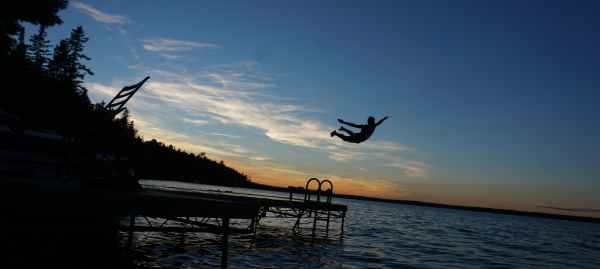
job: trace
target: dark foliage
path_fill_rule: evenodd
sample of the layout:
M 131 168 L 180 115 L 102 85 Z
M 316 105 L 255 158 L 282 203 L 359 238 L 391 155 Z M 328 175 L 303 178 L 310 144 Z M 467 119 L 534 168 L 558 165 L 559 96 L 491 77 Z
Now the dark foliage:
M 47 0 L 43 1 L 29 0 L 21 0 L 19 1 L 11 1 L 5 4 L 3 8 L 0 11 L 0 53 L 1 53 L 0 57 L 5 57 L 15 45 L 14 35 L 17 35 L 23 28 L 20 24 L 20 22 L 27 22 L 36 25 L 51 26 L 62 23 L 62 20 L 58 17 L 57 12 L 67 7 L 67 0 Z
M 138 190 L 137 178 L 180 180 L 234 186 L 243 186 L 251 184 L 247 177 L 224 165 L 208 159 L 202 154 L 188 153 L 154 140 L 145 141 L 139 136 L 126 110 L 117 119 L 100 104 L 92 104 L 83 85 L 85 77 L 94 73 L 83 63 L 91 59 L 83 53 L 88 38 L 81 26 L 77 27 L 51 50 L 46 37 L 46 27 L 62 23 L 56 12 L 66 7 L 67 0 L 50 0 L 40 1 L 20 0 L 0 9 L 0 69 L 3 85 L 0 89 L 0 174 L 2 186 L 0 190 L 0 211 L 3 220 L 0 224 L 0 236 L 5 247 L 0 253 L 0 268 L 136 268 L 127 258 L 128 252 L 119 248 L 118 221 L 127 211 L 127 203 L 109 202 L 105 198 L 123 191 Z M 22 21 L 39 26 L 39 30 L 26 42 Z M 44 134 L 59 134 L 60 139 L 44 139 L 26 134 L 32 131 Z M 6 126 L 13 130 L 7 133 Z
M 249 186 L 250 182 L 246 176 L 229 167 L 225 166 L 223 162 L 218 162 L 208 159 L 202 154 L 197 155 L 176 149 L 171 145 L 168 146 L 154 139 L 143 143 L 142 148 L 142 156 L 145 169 L 140 169 L 140 175 L 144 178 L 170 178 L 189 179 L 193 182 L 208 184 L 232 186 Z M 167 166 L 169 169 L 162 168 Z
M 47 39 L 47 35 L 46 26 L 40 25 L 38 33 L 37 33 L 30 38 L 30 45 L 28 48 L 28 57 L 32 62 L 34 66 L 38 67 L 43 70 L 45 70 L 49 55 L 50 55 L 49 48 L 51 43 Z
M 17 5 L 14 14 L 5 17 L 3 12 L 1 31 L 2 47 L 0 64 L 4 74 L 4 87 L 0 91 L 0 110 L 19 118 L 13 124 L 20 128 L 56 132 L 64 137 L 66 154 L 69 158 L 70 177 L 103 181 L 115 181 L 109 184 L 117 185 L 124 172 L 134 170 L 139 178 L 176 180 L 233 186 L 246 186 L 251 183 L 246 176 L 223 164 L 209 159 L 203 153 L 197 154 L 189 153 L 155 140 L 145 141 L 138 135 L 133 123 L 129 118 L 127 111 L 115 118 L 100 104 L 92 104 L 83 85 L 85 77 L 94 73 L 83 63 L 91 59 L 83 53 L 88 39 L 82 27 L 78 26 L 72 30 L 69 37 L 61 40 L 53 49 L 52 57 L 49 57 L 50 45 L 46 37 L 47 27 L 62 22 L 56 13 L 66 6 L 66 1 L 43 1 L 35 3 L 36 9 L 28 9 L 29 13 L 22 10 L 29 1 L 24 1 Z M 38 32 L 30 37 L 28 45 L 26 43 L 21 22 L 27 22 L 40 25 Z

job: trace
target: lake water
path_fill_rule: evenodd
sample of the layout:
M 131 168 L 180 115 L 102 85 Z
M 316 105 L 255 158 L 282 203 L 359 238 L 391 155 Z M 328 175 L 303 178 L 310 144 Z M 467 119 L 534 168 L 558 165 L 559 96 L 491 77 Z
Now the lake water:
M 334 203 L 340 203 L 348 206 L 344 235 L 340 237 L 337 223 L 333 224 L 334 229 L 328 238 L 320 237 L 314 240 L 308 233 L 302 236 L 294 235 L 290 223 L 274 219 L 267 219 L 254 236 L 234 236 L 230 238 L 230 268 L 600 268 L 600 224 L 517 216 L 366 201 L 334 199 Z M 183 235 L 172 233 L 145 232 L 136 234 L 132 249 L 135 264 L 147 267 L 174 268 L 218 268 L 220 261 L 219 236 L 200 233 Z M 215 187 L 185 183 L 144 181 L 152 186 L 182 188 L 200 191 L 210 189 L 238 193 L 287 196 L 286 194 L 235 188 Z

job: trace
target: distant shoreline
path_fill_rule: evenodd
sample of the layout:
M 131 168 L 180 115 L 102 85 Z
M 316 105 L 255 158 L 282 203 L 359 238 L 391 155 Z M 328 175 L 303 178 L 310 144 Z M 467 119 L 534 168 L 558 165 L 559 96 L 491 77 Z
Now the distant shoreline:
M 594 223 L 600 223 L 600 218 L 580 216 L 557 214 L 537 212 L 524 211 L 504 209 L 470 206 L 454 205 L 438 203 L 417 201 L 411 200 L 389 199 L 368 197 L 356 195 L 340 194 L 334 194 L 335 197 L 340 198 L 371 201 L 388 203 L 421 206 L 440 208 L 463 210 L 470 211 L 492 213 L 508 215 L 514 215 L 534 217 L 550 219 L 567 220 Z M 289 192 L 289 188 L 279 187 L 255 183 L 255 186 L 247 188 L 252 188 L 284 192 Z

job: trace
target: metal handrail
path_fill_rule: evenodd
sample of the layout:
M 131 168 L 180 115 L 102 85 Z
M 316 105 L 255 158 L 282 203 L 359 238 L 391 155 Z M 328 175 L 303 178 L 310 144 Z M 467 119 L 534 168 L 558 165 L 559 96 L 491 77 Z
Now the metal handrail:
M 310 178 L 306 183 L 304 192 L 305 192 L 304 202 L 311 201 L 311 190 L 309 189 L 310 185 L 313 181 L 317 181 L 318 187 L 315 191 L 316 191 L 316 202 L 321 202 L 321 193 L 324 193 L 326 195 L 325 202 L 329 204 L 330 204 L 332 199 L 333 193 L 333 184 L 330 180 L 324 179 L 326 180 L 321 181 L 317 178 Z M 326 182 L 329 186 L 328 190 L 323 190 L 323 186 Z

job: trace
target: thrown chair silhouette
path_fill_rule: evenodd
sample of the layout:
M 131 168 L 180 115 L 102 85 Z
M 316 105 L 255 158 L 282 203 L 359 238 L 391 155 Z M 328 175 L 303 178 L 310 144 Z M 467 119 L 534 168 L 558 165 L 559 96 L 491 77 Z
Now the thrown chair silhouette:
M 94 159 L 98 165 L 103 166 L 103 169 L 116 173 L 120 177 L 126 179 L 117 184 L 113 187 L 118 186 L 121 188 L 129 190 L 141 190 L 141 186 L 137 182 L 137 178 L 135 174 L 134 166 L 129 158 L 128 153 L 124 151 L 120 146 L 114 144 L 113 141 L 106 141 L 102 138 L 104 131 L 99 126 L 95 126 L 91 131 L 93 139 L 97 140 Z M 123 87 L 110 101 L 108 104 L 99 107 L 107 113 L 102 116 L 107 120 L 111 121 L 120 113 L 126 109 L 125 105 L 133 96 L 136 92 L 140 90 L 145 83 L 151 77 L 147 76 L 141 81 L 132 85 Z M 115 177 L 113 175 L 108 177 Z
M 125 105 L 138 90 L 140 90 L 143 85 L 150 77 L 148 76 L 141 81 L 135 84 L 128 86 L 123 87 L 118 94 L 113 97 L 110 102 L 103 107 L 104 109 L 108 111 L 113 118 L 125 109 Z

